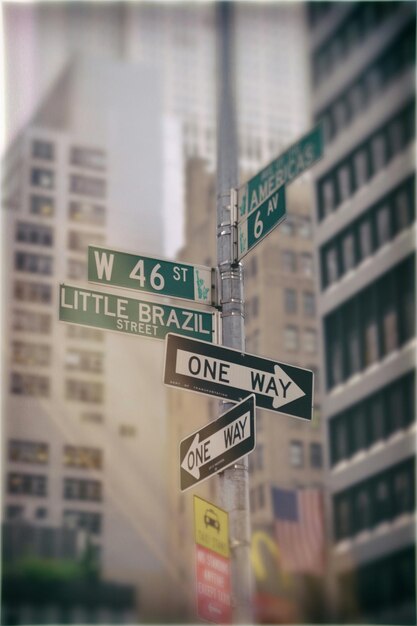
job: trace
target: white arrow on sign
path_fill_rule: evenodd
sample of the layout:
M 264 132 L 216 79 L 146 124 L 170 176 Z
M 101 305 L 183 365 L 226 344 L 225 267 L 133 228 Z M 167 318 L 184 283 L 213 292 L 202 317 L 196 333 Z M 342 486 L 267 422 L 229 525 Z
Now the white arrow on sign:
M 302 397 L 306 394 L 282 369 L 278 364 L 274 364 L 274 374 L 234 363 L 230 363 L 223 360 L 178 349 L 176 363 L 176 373 L 207 381 L 214 382 L 272 398 L 272 406 L 276 409 Z
M 200 441 L 200 432 L 197 432 L 181 464 L 182 469 L 188 472 L 198 481 L 200 477 L 200 467 L 210 461 L 214 460 L 223 454 L 232 447 L 243 441 L 251 436 L 250 421 L 249 422 L 250 414 L 248 411 L 238 419 L 213 434 L 209 437 Z

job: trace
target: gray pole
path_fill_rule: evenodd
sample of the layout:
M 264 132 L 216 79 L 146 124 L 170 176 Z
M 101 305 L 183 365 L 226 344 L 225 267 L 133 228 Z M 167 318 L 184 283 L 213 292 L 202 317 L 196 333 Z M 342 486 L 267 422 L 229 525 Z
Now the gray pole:
M 243 269 L 241 264 L 233 264 L 234 256 L 232 250 L 236 227 L 233 223 L 234 210 L 232 209 L 231 190 L 236 188 L 238 183 L 237 160 L 237 147 L 233 71 L 232 2 L 222 2 L 217 4 L 218 30 L 218 77 L 217 160 L 217 253 L 222 326 L 222 345 L 244 351 L 244 320 Z M 250 530 L 248 460 L 246 456 L 219 475 L 222 507 L 229 513 L 232 582 L 233 623 L 253 623 L 252 598 L 253 587 L 250 560 Z M 229 409 L 234 405 L 222 401 L 221 413 Z

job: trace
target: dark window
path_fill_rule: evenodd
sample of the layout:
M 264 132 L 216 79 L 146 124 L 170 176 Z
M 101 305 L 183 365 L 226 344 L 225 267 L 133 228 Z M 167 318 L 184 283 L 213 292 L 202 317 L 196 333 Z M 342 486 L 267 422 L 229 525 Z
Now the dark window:
M 44 196 L 36 196 L 32 195 L 30 201 L 30 211 L 31 213 L 39 216 L 50 217 L 54 214 L 54 199 Z
M 320 443 L 315 443 L 315 442 L 310 444 L 310 464 L 312 468 L 314 468 L 318 469 L 322 467 L 322 447 Z
M 42 475 L 37 475 L 13 472 L 8 474 L 8 493 L 16 495 L 25 495 L 41 497 L 45 497 L 47 494 L 47 477 Z
M 27 463 L 44 464 L 48 463 L 49 451 L 49 447 L 47 443 L 19 440 L 9 440 L 9 461 L 23 463 Z
M 51 302 L 52 294 L 52 289 L 51 285 L 41 283 L 25 281 L 16 281 L 14 287 L 14 296 L 17 300 L 37 303 L 40 304 L 48 304 Z
M 89 196 L 97 198 L 104 198 L 106 191 L 106 187 L 104 179 L 95 178 L 79 175 L 72 175 L 70 179 L 70 192 L 75 194 Z
M 53 262 L 52 257 L 44 255 L 22 252 L 15 252 L 15 270 L 31 273 L 35 273 L 45 275 L 52 275 L 52 264 Z
M 85 469 L 90 469 L 101 470 L 103 466 L 103 457 L 102 452 L 99 448 L 94 448 L 79 446 L 66 445 L 64 448 L 64 465 L 67 467 L 75 467 Z
M 32 144 L 32 157 L 45 160 L 54 160 L 54 147 L 52 143 L 48 141 L 40 140 L 34 140 Z
M 102 501 L 102 486 L 101 482 L 95 480 L 91 480 L 71 478 L 64 478 L 64 490 L 63 495 L 64 499 L 74 500 L 95 501 Z
M 12 372 L 11 377 L 10 392 L 16 395 L 40 397 L 49 397 L 50 393 L 50 381 L 47 377 L 24 373 Z
M 284 308 L 286 313 L 295 313 L 297 310 L 297 294 L 296 290 L 292 289 L 285 289 L 284 292 Z
M 54 189 L 54 172 L 51 170 L 40 168 L 32 168 L 31 173 L 31 185 L 36 187 L 40 187 L 44 189 Z
M 53 232 L 51 227 L 43 225 L 24 222 L 18 222 L 16 226 L 16 241 L 21 242 L 29 243 L 33 245 L 49 246 L 49 247 L 53 245 Z
M 97 535 L 101 534 L 102 530 L 102 517 L 99 512 L 81 511 L 70 509 L 65 509 L 63 513 L 63 518 L 64 526 L 71 528 L 84 530 L 92 534 Z

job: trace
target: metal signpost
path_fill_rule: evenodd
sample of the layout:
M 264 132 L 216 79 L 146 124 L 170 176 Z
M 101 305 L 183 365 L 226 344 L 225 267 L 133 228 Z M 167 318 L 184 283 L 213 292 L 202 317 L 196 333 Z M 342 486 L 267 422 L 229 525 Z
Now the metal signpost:
M 213 268 L 168 261 L 120 251 L 116 251 L 96 246 L 88 246 L 88 282 L 110 285 L 165 296 L 189 300 L 209 305 L 214 305 L 214 291 Z
M 255 395 L 257 407 L 311 421 L 313 408 L 313 371 L 293 366 L 221 346 L 191 339 L 170 333 L 166 339 L 166 349 L 164 379 L 165 384 L 238 402 L 251 393 Z
M 229 624 L 232 620 L 230 555 L 229 542 L 229 516 L 227 512 L 204 499 L 194 496 L 194 523 L 196 547 L 196 565 L 197 609 L 198 616 L 202 619 L 221 624 Z
M 238 189 L 238 222 L 254 211 L 270 198 L 279 188 L 295 179 L 323 156 L 323 131 L 320 123 L 284 152 Z
M 238 460 L 253 450 L 255 446 L 255 395 L 250 396 L 214 421 L 210 423 L 181 441 L 180 446 L 180 486 L 183 491 L 219 472 L 232 463 Z
M 217 341 L 217 326 L 216 321 L 217 313 L 203 311 L 139 300 L 62 284 L 60 285 L 59 318 L 62 321 L 131 334 L 150 338 L 163 340 L 168 332 L 174 331 L 184 335 L 212 342 Z

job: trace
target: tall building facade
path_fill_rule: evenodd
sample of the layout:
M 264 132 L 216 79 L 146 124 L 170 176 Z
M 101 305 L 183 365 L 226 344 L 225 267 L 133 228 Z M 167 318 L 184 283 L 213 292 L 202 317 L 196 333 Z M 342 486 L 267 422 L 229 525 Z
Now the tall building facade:
M 326 426 L 328 447 L 327 482 L 329 491 L 328 519 L 332 537 L 331 568 L 337 617 L 349 621 L 353 619 L 382 623 L 415 623 L 415 357 L 415 53 L 416 23 L 415 4 L 406 2 L 360 3 L 310 3 L 309 8 L 314 118 L 323 121 L 326 138 L 325 158 L 315 168 L 316 208 L 315 214 L 318 275 L 318 310 L 323 338 L 323 416 Z
M 140 614 L 144 619 L 163 618 L 168 614 L 167 579 L 173 587 L 172 569 L 166 557 L 165 397 L 161 379 L 163 346 L 151 341 L 58 322 L 59 283 L 66 282 L 87 288 L 87 245 L 101 245 L 159 256 L 163 248 L 162 188 L 154 183 L 156 174 L 160 182 L 164 176 L 164 149 L 160 121 L 159 94 L 154 75 L 139 67 L 84 58 L 74 62 L 61 75 L 31 121 L 9 148 L 4 160 L 3 219 L 3 335 L 7 349 L 3 352 L 2 413 L 3 504 L 3 520 L 55 528 L 69 526 L 89 535 L 95 547 L 104 578 L 137 586 L 140 594 Z M 137 93 L 146 86 L 146 97 L 133 103 L 126 95 L 134 88 Z
M 253 530 L 262 533 L 263 548 L 275 545 L 273 559 L 277 559 L 272 498 L 272 487 L 292 489 L 311 487 L 321 489 L 323 485 L 323 470 L 322 427 L 320 415 L 320 396 L 317 385 L 319 375 L 317 326 L 315 306 L 311 206 L 311 184 L 304 179 L 293 183 L 287 194 L 288 215 L 284 222 L 244 259 L 245 289 L 245 322 L 246 352 L 275 359 L 315 371 L 314 419 L 310 422 L 256 409 L 256 448 L 249 456 L 250 494 L 250 516 Z M 171 553 L 187 590 L 182 602 L 190 620 L 195 620 L 194 553 L 192 520 L 193 492 L 221 506 L 221 495 L 218 490 L 218 480 L 215 476 L 184 493 L 179 491 L 179 470 L 178 443 L 185 437 L 219 415 L 219 404 L 216 399 L 175 389 L 169 391 L 169 456 L 171 467 Z M 180 260 L 211 266 L 216 266 L 216 195 L 215 180 L 202 159 L 190 159 L 187 168 L 187 244 L 181 252 Z M 276 584 L 283 570 L 278 558 L 275 570 L 269 572 L 260 585 L 272 595 L 283 593 Z M 300 609 L 291 606 L 292 616 L 302 620 L 305 616 Z

